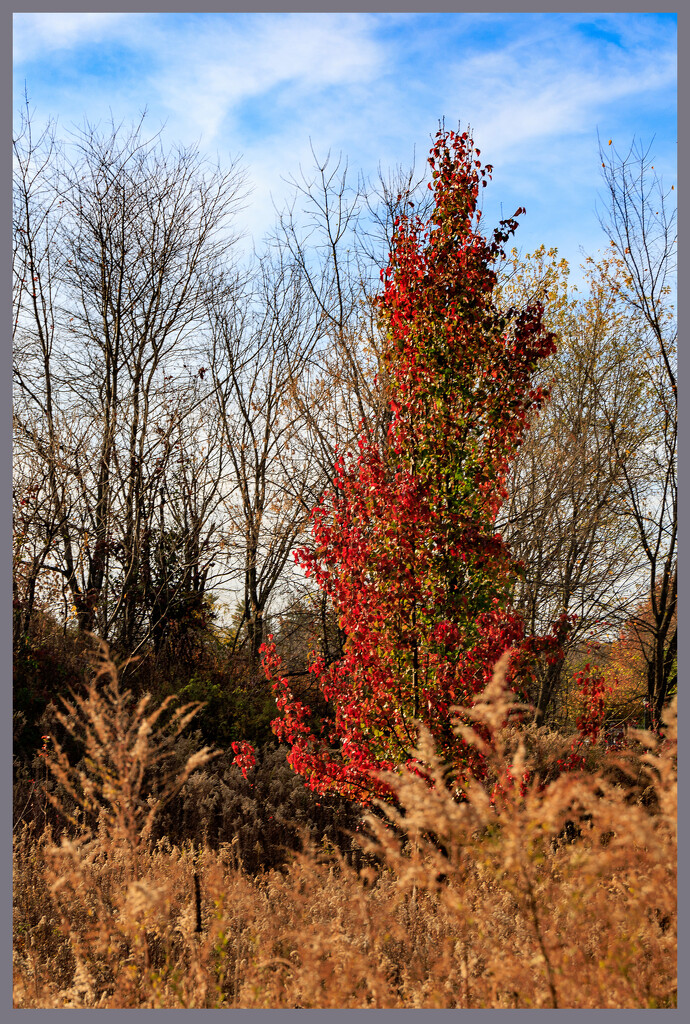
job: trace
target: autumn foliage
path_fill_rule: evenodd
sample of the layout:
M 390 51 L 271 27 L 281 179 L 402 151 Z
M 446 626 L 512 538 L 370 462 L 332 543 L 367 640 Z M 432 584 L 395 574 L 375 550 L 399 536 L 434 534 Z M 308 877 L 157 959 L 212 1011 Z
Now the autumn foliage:
M 415 771 L 416 722 L 423 721 L 439 744 L 446 762 L 460 775 L 481 773 L 482 755 L 457 738 L 451 727 L 451 707 L 471 704 L 474 695 L 484 687 L 500 654 L 523 641 L 523 624 L 508 602 L 516 568 L 493 522 L 505 496 L 505 478 L 533 411 L 546 397 L 532 382 L 538 362 L 555 350 L 553 336 L 544 328 L 541 305 L 502 309 L 493 302 L 497 263 L 522 211 L 501 222 L 489 240 L 480 232 L 479 192 L 490 176 L 468 134 L 440 131 L 430 154 L 435 212 L 425 224 L 412 211 L 398 220 L 378 306 L 386 334 L 384 369 L 392 421 L 384 444 L 362 428 L 355 457 L 336 459 L 334 486 L 313 511 L 312 544 L 295 552 L 296 560 L 334 604 L 345 639 L 343 657 L 330 664 L 315 655 L 310 669 L 334 713 L 316 723 L 310 707 L 293 697 L 271 639 L 264 647 L 264 668 L 274 687 L 281 716 L 272 724 L 277 737 L 291 745 L 290 762 L 319 793 L 334 790 L 363 801 L 384 790 L 372 774 L 406 763 Z

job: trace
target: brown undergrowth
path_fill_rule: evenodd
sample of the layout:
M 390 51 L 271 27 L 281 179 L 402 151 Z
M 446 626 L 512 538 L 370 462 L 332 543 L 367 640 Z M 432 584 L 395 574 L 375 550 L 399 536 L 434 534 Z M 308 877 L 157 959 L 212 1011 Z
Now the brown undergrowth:
M 421 730 L 417 756 L 434 787 L 409 772 L 393 777 L 400 804 L 366 817 L 369 866 L 356 871 L 337 852 L 312 849 L 295 857 L 287 868 L 249 876 L 241 867 L 232 842 L 218 848 L 151 840 L 151 824 L 162 806 L 213 753 L 203 749 L 153 794 L 144 787 L 148 768 L 164 763 L 195 708 L 149 710 L 144 701 L 132 707 L 104 650 L 99 672 L 83 698 L 75 697 L 62 714 L 62 723 L 85 743 L 87 768 L 75 772 L 59 747 L 49 750 L 48 766 L 79 812 L 62 834 L 19 824 L 14 841 L 14 1007 L 187 1008 L 422 1008 L 633 1008 L 676 1007 L 676 702 L 666 712 L 663 740 L 638 731 L 628 751 L 602 760 L 597 770 L 545 780 L 543 771 L 524 790 L 510 785 L 492 804 L 487 786 L 476 782 L 453 794 L 428 734 Z M 500 663 L 479 704 L 456 725 L 472 743 L 483 744 L 469 722 L 481 722 L 494 739 L 486 749 L 493 778 L 503 778 L 508 766 L 518 780 L 531 762 L 520 729 L 510 725 L 512 701 Z

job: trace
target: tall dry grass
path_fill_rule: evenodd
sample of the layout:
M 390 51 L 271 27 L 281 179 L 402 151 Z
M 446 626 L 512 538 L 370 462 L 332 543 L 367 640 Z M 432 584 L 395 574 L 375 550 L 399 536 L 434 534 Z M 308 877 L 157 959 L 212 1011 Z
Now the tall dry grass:
M 15 836 L 14 1003 L 16 1007 L 187 1008 L 269 1007 L 404 1008 L 504 1007 L 525 1008 L 647 1008 L 676 1006 L 676 703 L 667 712 L 663 739 L 636 732 L 631 750 L 603 761 L 597 771 L 549 778 L 545 765 L 526 788 L 506 784 L 493 804 L 486 784 L 470 783 L 454 795 L 428 735 L 422 730 L 417 758 L 434 787 L 409 772 L 392 777 L 400 801 L 366 817 L 369 866 L 357 872 L 335 851 L 313 850 L 295 856 L 288 868 L 251 876 L 242 870 L 232 842 L 218 848 L 151 840 L 151 823 L 165 802 L 212 753 L 205 749 L 188 761 L 181 775 L 145 796 L 147 769 L 167 756 L 194 709 L 178 709 L 166 726 L 165 711 L 149 712 L 144 701 L 133 707 L 118 687 L 117 672 L 105 656 L 85 698 L 75 698 L 63 712 L 63 725 L 82 737 L 88 752 L 88 771 L 75 774 L 61 750 L 50 752 L 47 765 L 82 812 L 63 835 L 20 825 Z M 517 779 L 541 755 L 510 719 L 514 707 L 500 663 L 480 702 L 457 726 L 472 743 L 483 744 L 471 721 L 493 737 L 486 749 L 492 779 L 504 779 L 507 767 Z M 567 842 L 566 821 L 578 823 L 579 838 Z

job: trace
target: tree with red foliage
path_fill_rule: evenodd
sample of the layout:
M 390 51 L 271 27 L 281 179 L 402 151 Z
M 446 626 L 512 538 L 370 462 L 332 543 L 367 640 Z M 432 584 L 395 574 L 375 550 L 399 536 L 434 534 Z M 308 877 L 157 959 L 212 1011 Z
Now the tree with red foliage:
M 523 642 L 523 623 L 510 607 L 510 591 L 517 569 L 493 523 L 505 495 L 506 472 L 518 449 L 531 411 L 538 409 L 546 396 L 532 381 L 538 362 L 555 350 L 553 336 L 544 328 L 541 305 L 500 310 L 493 301 L 497 262 L 522 210 L 500 224 L 489 241 L 480 232 L 479 192 L 491 174 L 467 133 L 439 131 L 430 158 L 435 211 L 427 224 L 411 213 L 398 219 L 378 305 L 388 341 L 384 357 L 391 417 L 385 446 L 362 428 L 356 457 L 336 459 L 334 486 L 313 510 L 312 543 L 295 552 L 296 561 L 334 603 L 345 639 L 343 656 L 330 664 L 315 656 L 310 667 L 333 716 L 316 722 L 310 708 L 292 695 L 272 639 L 264 646 L 264 668 L 274 687 L 281 716 L 272 724 L 277 737 L 291 745 L 289 761 L 317 792 L 335 791 L 363 802 L 387 792 L 375 773 L 403 764 L 418 772 L 424 768 L 413 760 L 418 720 L 426 723 L 456 778 L 482 774 L 482 755 L 452 732 L 451 707 L 469 705 L 487 682 L 500 655 Z

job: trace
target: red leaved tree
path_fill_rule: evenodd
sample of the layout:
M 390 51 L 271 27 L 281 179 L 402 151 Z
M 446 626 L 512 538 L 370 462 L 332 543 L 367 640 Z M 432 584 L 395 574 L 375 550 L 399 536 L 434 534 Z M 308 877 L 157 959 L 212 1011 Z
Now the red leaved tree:
M 435 209 L 428 224 L 411 214 L 398 219 L 379 304 L 388 339 L 384 365 L 392 418 L 384 446 L 362 430 L 357 458 L 337 460 L 334 485 L 313 512 L 312 543 L 294 553 L 297 561 L 334 603 L 345 639 L 343 656 L 329 665 L 315 655 L 310 669 L 333 714 L 317 723 L 309 707 L 293 698 L 272 639 L 264 646 L 264 669 L 272 682 L 281 716 L 273 722 L 274 734 L 291 745 L 289 762 L 320 793 L 332 790 L 364 802 L 386 792 L 375 773 L 405 763 L 413 770 L 424 770 L 412 760 L 420 720 L 431 730 L 447 762 L 459 776 L 482 773 L 482 756 L 452 733 L 450 708 L 469 704 L 487 682 L 500 655 L 523 641 L 523 624 L 508 602 L 516 567 L 493 523 L 505 494 L 505 476 L 526 428 L 528 416 L 546 397 L 532 382 L 539 361 L 554 351 L 554 340 L 542 323 L 542 307 L 498 310 L 493 300 L 496 264 L 522 210 L 500 224 L 489 240 L 480 233 L 479 190 L 490 176 L 491 166 L 482 167 L 468 134 L 439 131 L 430 158 Z

